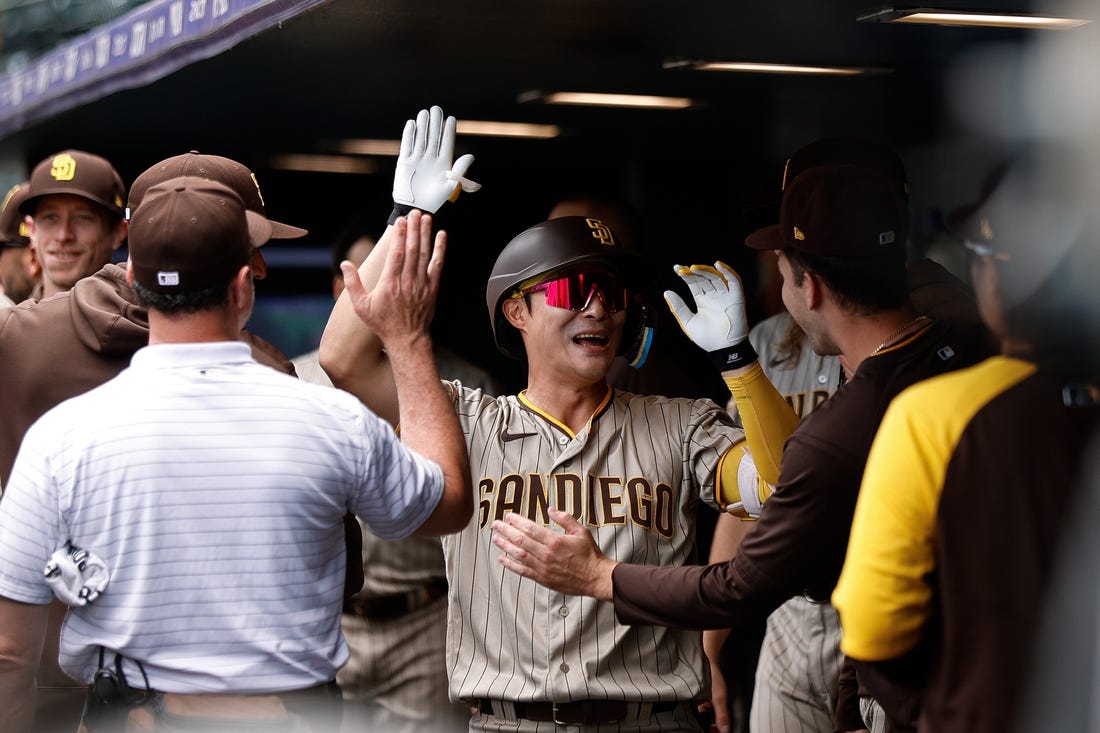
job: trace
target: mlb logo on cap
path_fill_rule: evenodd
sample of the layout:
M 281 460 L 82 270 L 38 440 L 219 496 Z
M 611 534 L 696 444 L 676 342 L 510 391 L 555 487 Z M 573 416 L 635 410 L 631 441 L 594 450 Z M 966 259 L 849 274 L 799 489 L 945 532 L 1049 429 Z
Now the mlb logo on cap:
M 157 272 L 157 284 L 161 286 L 178 286 L 180 283 L 180 276 L 178 272 Z

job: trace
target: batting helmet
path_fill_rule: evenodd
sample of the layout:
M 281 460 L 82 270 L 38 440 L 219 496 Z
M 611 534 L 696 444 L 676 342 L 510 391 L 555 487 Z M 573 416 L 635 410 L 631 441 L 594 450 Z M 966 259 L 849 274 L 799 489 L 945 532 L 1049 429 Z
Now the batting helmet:
M 501 352 L 515 358 L 523 358 L 525 354 L 521 337 L 503 315 L 502 303 L 513 295 L 521 285 L 533 285 L 549 273 L 568 270 L 583 262 L 598 262 L 606 264 L 623 277 L 636 295 L 627 308 L 627 318 L 619 353 L 627 357 L 635 368 L 642 365 L 652 338 L 652 330 L 648 325 L 647 310 L 640 293 L 652 278 L 651 268 L 643 257 L 628 251 L 621 245 L 613 231 L 599 219 L 580 216 L 568 216 L 548 220 L 523 231 L 509 242 L 498 256 L 487 284 L 486 301 L 496 345 Z

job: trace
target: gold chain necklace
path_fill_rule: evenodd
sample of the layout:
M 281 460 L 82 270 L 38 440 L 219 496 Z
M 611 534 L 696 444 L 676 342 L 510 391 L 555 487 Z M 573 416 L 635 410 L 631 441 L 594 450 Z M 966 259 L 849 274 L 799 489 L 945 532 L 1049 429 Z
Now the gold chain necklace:
M 870 356 L 875 356 L 888 346 L 892 344 L 896 339 L 922 321 L 929 320 L 925 315 L 918 316 L 890 335 L 876 348 L 870 354 Z

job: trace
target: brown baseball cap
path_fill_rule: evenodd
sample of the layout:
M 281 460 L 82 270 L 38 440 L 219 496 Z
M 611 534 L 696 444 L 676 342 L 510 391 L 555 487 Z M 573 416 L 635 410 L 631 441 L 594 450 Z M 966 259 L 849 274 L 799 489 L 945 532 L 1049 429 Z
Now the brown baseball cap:
M 188 292 L 227 284 L 250 260 L 254 248 L 261 246 L 271 237 L 271 223 L 258 214 L 249 210 L 235 191 L 220 182 L 194 177 L 181 177 L 155 185 L 147 190 L 142 203 L 132 214 L 129 229 L 129 257 L 136 282 L 149 290 L 164 293 Z
M 219 182 L 233 189 L 244 203 L 247 209 L 266 218 L 265 205 L 256 177 L 251 170 L 239 162 L 221 156 L 201 154 L 195 150 L 163 160 L 150 167 L 135 179 L 130 189 L 127 210 L 130 216 L 140 206 L 145 195 L 152 186 L 174 178 L 186 176 L 198 177 Z M 290 239 L 306 236 L 308 230 L 270 220 L 272 239 Z
M 787 159 L 781 186 L 782 191 L 798 175 L 809 168 L 833 165 L 853 165 L 874 170 L 884 177 L 901 199 L 909 200 L 909 183 L 903 162 L 896 152 L 888 146 L 869 139 L 853 137 L 833 137 L 819 140 L 805 145 Z
M 757 230 L 745 239 L 750 248 L 768 250 L 790 248 L 813 255 L 839 257 L 859 257 L 898 253 L 904 254 L 904 235 L 908 220 L 905 202 L 897 196 L 889 180 L 877 171 L 855 165 L 833 165 L 808 168 L 793 178 L 784 191 L 780 209 L 780 224 Z
M 19 207 L 26 198 L 29 190 L 27 181 L 11 187 L 0 204 L 0 246 L 24 247 L 29 245 L 28 229 L 24 219 L 24 215 L 19 211 Z
M 78 150 L 66 150 L 50 156 L 38 163 L 33 170 L 29 179 L 27 196 L 19 206 L 20 213 L 33 215 L 39 200 L 44 196 L 54 194 L 69 194 L 79 196 L 99 204 L 113 214 L 121 218 L 124 213 L 126 189 L 122 179 L 111 163 L 101 156 Z
M 899 236 L 902 241 L 907 240 L 909 229 L 908 201 L 909 197 L 909 180 L 903 162 L 898 154 L 887 145 L 866 138 L 841 136 L 821 139 L 810 143 L 797 150 L 786 160 L 779 192 L 779 198 L 794 179 L 806 169 L 825 166 L 853 165 L 878 172 L 888 183 L 896 196 L 904 203 L 904 225 Z M 754 208 L 751 214 L 762 215 L 766 210 L 768 219 L 774 222 L 780 207 L 780 200 L 774 200 L 765 205 Z

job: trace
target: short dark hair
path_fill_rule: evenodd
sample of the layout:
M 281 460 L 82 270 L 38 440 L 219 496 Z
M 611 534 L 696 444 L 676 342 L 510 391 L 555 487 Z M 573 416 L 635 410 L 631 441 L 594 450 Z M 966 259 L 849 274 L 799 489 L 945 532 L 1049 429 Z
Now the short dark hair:
M 176 293 L 165 293 L 153 291 L 144 287 L 135 281 L 132 285 L 139 304 L 164 314 L 171 315 L 194 313 L 206 310 L 220 309 L 228 306 L 228 281 L 224 285 Z
M 812 272 L 826 283 L 841 307 L 860 314 L 869 315 L 901 307 L 908 299 L 908 289 L 904 251 L 900 246 L 894 251 L 871 257 L 838 257 L 811 255 L 788 247 L 783 250 L 790 265 L 795 284 L 801 284 L 806 272 Z

